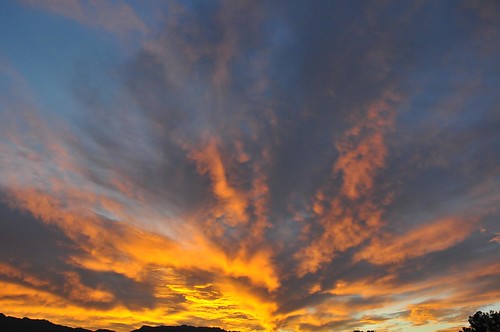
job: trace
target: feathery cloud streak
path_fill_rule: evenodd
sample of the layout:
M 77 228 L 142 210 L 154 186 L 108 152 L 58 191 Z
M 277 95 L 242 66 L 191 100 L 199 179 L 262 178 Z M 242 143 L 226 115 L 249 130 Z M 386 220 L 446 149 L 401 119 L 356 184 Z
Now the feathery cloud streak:
M 0 228 L 0 301 L 5 314 L 48 318 L 57 323 L 128 330 L 143 324 L 175 324 L 208 325 L 244 331 L 350 331 L 354 329 L 405 330 L 422 327 L 437 329 L 458 326 L 474 309 L 498 304 L 498 250 L 499 162 L 498 57 L 500 52 L 498 12 L 494 2 L 390 2 L 386 3 L 294 2 L 174 2 L 23 1 L 4 5 L 0 66 Z M 41 67 L 53 70 L 55 75 L 39 76 Z M 28 58 L 25 53 L 31 47 L 38 51 Z M 82 49 L 80 43 L 94 47 L 91 52 Z M 61 65 L 53 60 L 65 53 Z M 32 41 L 43 35 L 47 43 Z M 33 28 L 20 29 L 31 20 Z

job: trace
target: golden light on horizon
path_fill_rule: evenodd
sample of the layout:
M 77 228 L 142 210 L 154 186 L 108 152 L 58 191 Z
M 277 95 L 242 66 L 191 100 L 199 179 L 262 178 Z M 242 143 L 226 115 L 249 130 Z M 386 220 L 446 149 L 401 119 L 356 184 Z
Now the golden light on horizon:
M 464 324 L 474 310 L 499 307 L 499 244 L 498 103 L 500 35 L 497 8 L 494 1 L 353 3 L 320 1 L 315 3 L 241 2 L 25 0 L 0 3 L 0 311 L 10 316 L 46 319 L 64 325 L 130 331 L 144 325 L 177 325 L 216 326 L 227 330 L 283 332 L 376 330 L 381 331 L 450 331 Z

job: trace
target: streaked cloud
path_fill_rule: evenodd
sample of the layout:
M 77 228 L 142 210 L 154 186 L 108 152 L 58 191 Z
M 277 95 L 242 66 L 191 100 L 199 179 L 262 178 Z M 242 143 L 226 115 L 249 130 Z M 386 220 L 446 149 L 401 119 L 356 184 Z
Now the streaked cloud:
M 461 325 L 478 308 L 498 305 L 498 226 L 499 186 L 498 45 L 499 31 L 493 2 L 316 2 L 237 2 L 22 1 L 3 5 L 10 16 L 0 14 L 0 66 L 0 303 L 5 314 L 50 319 L 56 323 L 126 331 L 144 324 L 182 324 L 215 326 L 242 331 L 321 331 L 447 329 Z M 39 77 L 34 69 L 46 64 L 43 52 L 28 59 L 12 43 L 31 40 L 20 27 L 31 20 L 48 39 L 39 49 L 54 52 L 64 51 L 56 36 L 84 30 L 85 43 L 96 48 L 79 58 L 79 40 L 63 45 L 69 63 L 49 65 L 57 75 Z M 45 95 L 45 91 L 60 91 L 58 96 Z M 68 29 L 55 32 L 53 23 Z
M 72 0 L 68 1 L 54 0 L 35 1 L 29 0 L 22 0 L 22 3 L 78 22 L 87 26 L 94 28 L 102 29 L 118 35 L 125 35 L 135 31 L 138 31 L 143 33 L 147 32 L 147 26 L 136 13 L 132 6 L 123 1 L 90 1 Z

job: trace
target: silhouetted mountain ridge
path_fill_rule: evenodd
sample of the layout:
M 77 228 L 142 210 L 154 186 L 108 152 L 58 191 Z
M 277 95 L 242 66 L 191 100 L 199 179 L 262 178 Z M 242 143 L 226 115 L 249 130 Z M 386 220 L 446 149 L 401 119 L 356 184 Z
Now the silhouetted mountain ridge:
M 47 320 L 37 319 L 30 319 L 25 317 L 21 319 L 14 317 L 6 316 L 0 312 L 0 331 L 5 332 L 72 332 L 91 332 L 93 331 L 81 328 L 73 328 L 60 325 L 54 324 Z
M 82 328 L 74 328 L 55 324 L 47 320 L 39 319 L 22 318 L 22 319 L 5 315 L 0 312 L 0 331 L 3 332 L 93 332 L 95 331 Z M 139 329 L 130 332 L 231 332 L 215 327 L 196 327 L 183 325 L 181 326 L 159 326 L 155 327 L 147 326 L 143 326 Z M 104 329 L 97 329 L 95 332 L 113 332 L 115 331 Z

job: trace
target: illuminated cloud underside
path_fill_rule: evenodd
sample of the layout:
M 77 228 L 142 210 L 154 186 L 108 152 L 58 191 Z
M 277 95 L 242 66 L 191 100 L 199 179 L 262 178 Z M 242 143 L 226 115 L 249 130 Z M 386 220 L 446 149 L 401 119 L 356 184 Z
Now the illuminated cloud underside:
M 477 308 L 498 308 L 500 295 L 499 209 L 500 73 L 500 12 L 494 1 L 291 2 L 159 2 L 25 0 L 0 3 L 0 144 L 0 309 L 7 315 L 44 318 L 60 324 L 127 331 L 145 324 L 183 324 L 213 326 L 244 331 L 351 331 L 358 328 L 385 331 L 457 330 Z

